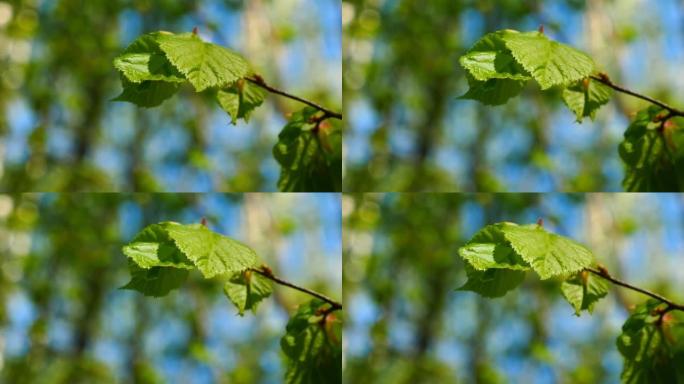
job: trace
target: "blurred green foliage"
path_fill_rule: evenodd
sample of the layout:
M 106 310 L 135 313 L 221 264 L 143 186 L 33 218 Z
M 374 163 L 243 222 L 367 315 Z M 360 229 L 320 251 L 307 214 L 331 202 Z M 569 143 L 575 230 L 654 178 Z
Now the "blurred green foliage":
M 616 96 L 598 115 L 596 121 L 575 124 L 560 102 L 560 94 L 542 94 L 537 86 L 523 88 L 523 99 L 497 108 L 457 99 L 469 89 L 465 73 L 457 61 L 477 39 L 487 33 L 508 28 L 524 31 L 535 30 L 542 24 L 548 36 L 586 52 L 615 82 L 676 104 L 684 96 L 671 82 L 682 62 L 681 44 L 668 36 L 680 34 L 675 23 L 667 21 L 680 16 L 684 10 L 676 1 L 664 0 L 662 7 L 644 7 L 635 2 L 589 2 L 582 0 L 544 0 L 431 1 L 429 5 L 410 0 L 343 0 L 344 67 L 343 86 L 346 116 L 351 116 L 345 130 L 345 159 L 344 190 L 349 192 L 366 191 L 609 191 L 620 190 L 623 171 L 616 150 L 629 118 L 646 104 L 623 95 Z
M 0 191 L 249 191 L 276 190 L 278 165 L 270 154 L 278 133 L 285 124 L 285 116 L 301 105 L 285 100 L 271 100 L 258 116 L 253 116 L 250 128 L 229 126 L 230 119 L 210 97 L 193 93 L 190 87 L 182 88 L 178 97 L 160 109 L 148 110 L 109 101 L 120 93 L 119 77 L 111 61 L 140 34 L 157 30 L 188 32 L 196 26 L 206 38 L 240 51 L 269 83 L 328 105 L 341 104 L 328 80 L 339 76 L 330 76 L 326 67 L 335 55 L 318 51 L 328 47 L 329 31 L 324 16 L 335 11 L 334 3 L 297 0 L 285 8 L 272 1 L 249 3 L 239 0 L 67 0 L 14 0 L 0 2 Z
M 681 273 L 677 272 L 684 243 L 683 201 L 679 195 L 589 194 L 585 195 L 537 194 L 430 194 L 386 194 L 344 195 L 343 200 L 343 292 L 347 307 L 344 332 L 346 351 L 343 375 L 346 383 L 452 383 L 457 382 L 502 383 L 516 382 L 569 383 L 618 382 L 624 364 L 615 344 L 621 327 L 634 305 L 645 301 L 645 296 L 609 285 L 609 294 L 596 305 L 592 315 L 573 316 L 574 311 L 562 297 L 560 279 L 526 278 L 519 288 L 498 299 L 488 299 L 469 292 L 456 291 L 466 280 L 466 271 L 457 251 L 485 224 L 504 221 L 532 223 L 543 217 L 545 227 L 585 244 L 612 273 L 635 285 L 649 289 L 681 302 Z
M 321 243 L 319 228 L 327 222 L 318 204 L 336 204 L 340 201 L 333 195 L 318 197 L 302 195 L 276 196 L 259 195 L 131 194 L 24 194 L 20 195 L 0 195 L 0 374 L 1 383 L 106 383 L 123 382 L 252 383 L 280 381 L 285 374 L 285 367 L 281 365 L 280 339 L 285 335 L 288 317 L 310 296 L 288 289 L 279 289 L 268 302 L 260 306 L 258 315 L 238 316 L 237 310 L 224 296 L 220 279 L 206 280 L 198 273 L 191 273 L 182 288 L 163 298 L 146 297 L 137 292 L 118 289 L 130 280 L 126 257 L 121 250 L 145 224 L 165 220 L 195 223 L 205 216 L 211 228 L 249 243 L 277 274 L 305 286 L 340 297 L 340 287 L 332 279 L 342 266 L 330 259 L 330 247 Z M 293 252 L 306 261 L 305 268 L 287 255 Z

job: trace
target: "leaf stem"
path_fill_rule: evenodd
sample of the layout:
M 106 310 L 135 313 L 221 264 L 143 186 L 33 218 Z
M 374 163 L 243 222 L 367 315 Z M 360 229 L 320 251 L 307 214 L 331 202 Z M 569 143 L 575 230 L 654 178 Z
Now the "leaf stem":
M 590 78 L 603 84 L 608 86 L 617 91 L 649 102 L 662 108 L 670 112 L 668 118 L 676 116 L 680 116 L 684 117 L 684 111 L 671 106 L 663 102 L 648 96 L 641 94 L 618 85 L 612 82 L 612 81 L 607 75 L 603 74 L 597 75 L 591 75 Z
M 665 297 L 656 293 L 635 286 L 611 276 L 605 268 L 596 269 L 590 268 L 585 268 L 585 270 L 594 274 L 617 285 L 625 288 L 630 289 L 643 294 L 660 301 L 668 305 L 668 306 L 663 312 L 667 312 L 671 310 L 675 310 L 684 311 L 684 305 L 676 303 Z
M 279 284 L 308 294 L 321 300 L 322 300 L 331 305 L 330 311 L 338 310 L 342 310 L 342 304 L 318 292 L 299 286 L 295 284 L 282 279 L 274 275 L 270 268 L 263 266 L 259 268 L 250 268 L 248 269 L 263 276 Z
M 292 94 L 268 85 L 262 77 L 258 75 L 255 75 L 251 77 L 245 77 L 244 79 L 272 93 L 303 103 L 316 109 L 323 112 L 324 114 L 322 118 L 323 119 L 330 117 L 342 120 L 342 114 L 338 112 L 333 111 L 318 104 L 314 102 Z

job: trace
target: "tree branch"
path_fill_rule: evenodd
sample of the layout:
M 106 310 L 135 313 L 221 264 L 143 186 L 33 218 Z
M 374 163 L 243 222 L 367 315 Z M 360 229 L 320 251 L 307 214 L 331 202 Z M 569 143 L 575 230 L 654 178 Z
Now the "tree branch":
M 591 75 L 590 78 L 610 87 L 615 90 L 622 93 L 647 101 L 664 109 L 670 112 L 668 118 L 676 116 L 680 116 L 684 117 L 684 111 L 671 106 L 663 102 L 650 97 L 630 90 L 614 83 L 610 79 L 607 75 L 602 73 L 598 75 Z
M 248 269 L 263 276 L 281 285 L 286 286 L 291 288 L 308 294 L 319 299 L 324 301 L 332 306 L 329 311 L 329 312 L 342 309 L 342 304 L 322 294 L 312 290 L 297 285 L 284 280 L 274 275 L 271 269 L 265 266 L 261 266 L 260 268 L 250 268 Z
M 649 291 L 645 289 L 634 286 L 628 283 L 618 279 L 611 276 L 605 268 L 594 269 L 592 268 L 585 268 L 585 270 L 594 274 L 617 285 L 621 286 L 625 288 L 630 289 L 648 296 L 664 303 L 668 305 L 668 306 L 663 312 L 674 310 L 684 311 L 684 305 L 676 303 L 656 293 Z
M 323 119 L 330 117 L 342 120 L 342 114 L 331 110 L 320 105 L 314 102 L 292 94 L 286 92 L 268 85 L 262 77 L 258 75 L 255 75 L 251 77 L 245 77 L 244 79 L 272 93 L 303 103 L 316 109 L 323 112 L 324 114 L 322 118 Z

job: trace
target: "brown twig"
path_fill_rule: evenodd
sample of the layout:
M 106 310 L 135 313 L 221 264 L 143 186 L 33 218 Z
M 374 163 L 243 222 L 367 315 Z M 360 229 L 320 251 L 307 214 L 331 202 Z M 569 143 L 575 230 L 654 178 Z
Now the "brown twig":
M 676 116 L 680 116 L 684 117 L 684 111 L 680 110 L 654 98 L 641 94 L 618 85 L 612 82 L 612 81 L 606 74 L 602 73 L 598 75 L 591 75 L 590 78 L 603 84 L 608 86 L 617 91 L 649 102 L 662 108 L 669 111 L 668 118 Z
M 251 77 L 245 77 L 244 79 L 272 93 L 303 103 L 325 113 L 323 119 L 330 117 L 342 120 L 342 114 L 331 110 L 320 105 L 314 102 L 278 89 L 268 85 L 262 77 L 258 75 L 255 75 Z
M 669 299 L 663 296 L 645 289 L 634 286 L 628 283 L 611 276 L 605 268 L 596 269 L 590 268 L 585 268 L 585 270 L 594 274 L 617 285 L 625 288 L 630 289 L 648 296 L 664 303 L 668 305 L 664 310 L 665 313 L 671 310 L 675 310 L 684 311 L 684 305 L 676 303 Z
M 287 281 L 275 276 L 271 270 L 271 269 L 265 266 L 261 266 L 260 268 L 250 268 L 250 270 L 263 276 L 281 285 L 286 286 L 291 288 L 308 294 L 319 299 L 324 301 L 332 306 L 331 308 L 331 312 L 335 310 L 342 310 L 342 304 L 322 294 L 312 290 L 297 285 L 293 283 Z

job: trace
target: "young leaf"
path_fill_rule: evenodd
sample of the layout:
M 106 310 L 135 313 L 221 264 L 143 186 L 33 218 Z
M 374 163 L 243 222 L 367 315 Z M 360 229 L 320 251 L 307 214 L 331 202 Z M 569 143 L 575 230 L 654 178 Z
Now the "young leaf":
M 470 265 L 466 263 L 465 268 L 468 279 L 466 283 L 456 290 L 467 291 L 471 291 L 479 294 L 485 297 L 492 298 L 502 297 L 509 291 L 517 287 L 524 281 L 525 275 L 525 271 L 495 268 L 483 271 L 477 270 Z
M 315 131 L 315 124 L 311 119 L 318 113 L 314 108 L 306 107 L 301 111 L 294 114 L 291 119 L 278 136 L 279 142 L 273 147 L 273 155 L 281 166 L 281 173 L 278 183 L 279 189 L 284 192 L 300 192 L 304 191 L 317 192 L 327 191 L 332 192 L 340 190 L 341 170 L 341 133 L 335 128 L 326 124 L 326 129 L 322 125 Z
M 261 88 L 248 81 L 243 80 L 239 80 L 226 88 L 220 89 L 217 93 L 217 100 L 222 109 L 228 113 L 231 117 L 231 121 L 234 125 L 240 117 L 247 122 L 253 110 L 262 104 L 266 96 L 266 92 Z
M 564 297 L 573 307 L 575 311 L 575 315 L 579 316 L 582 310 L 586 310 L 591 314 L 596 302 L 607 295 L 608 287 L 606 283 L 603 279 L 585 271 L 582 271 L 574 275 L 562 283 L 561 290 Z
M 581 123 L 584 117 L 589 117 L 594 120 L 597 110 L 603 105 L 607 103 L 612 95 L 612 89 L 609 87 L 590 78 L 586 78 L 571 85 L 564 89 L 562 93 L 563 100 L 570 110 L 575 113 L 577 122 Z
M 663 191 L 678 191 L 680 185 L 684 184 L 684 160 L 676 152 L 676 148 L 669 148 L 673 144 L 666 140 L 664 133 L 659 130 L 660 123 L 656 121 L 656 117 L 664 112 L 662 108 L 655 106 L 651 106 L 639 112 L 625 132 L 623 141 L 619 145 L 618 151 L 626 167 L 623 183 L 625 190 L 632 192 Z
M 509 30 L 501 37 L 516 60 L 538 82 L 543 90 L 556 85 L 565 85 L 589 76 L 594 71 L 595 67 L 593 60 L 584 53 L 569 46 L 550 40 L 542 33 L 536 31 L 522 33 L 515 31 Z
M 530 74 L 515 60 L 510 51 L 506 46 L 502 36 L 510 32 L 506 30 L 489 33 L 479 40 L 459 60 L 462 66 L 467 69 L 474 79 L 478 81 L 486 81 L 492 79 L 503 79 L 522 80 L 524 82 L 531 79 Z
M 505 237 L 510 243 L 513 249 L 539 274 L 541 279 L 546 279 L 553 276 L 577 272 L 589 266 L 593 261 L 593 254 L 584 246 L 572 240 L 546 231 L 541 225 L 534 224 L 521 226 L 513 223 L 503 223 L 501 229 Z
M 174 225 L 179 225 L 178 223 L 166 222 L 154 224 L 148 226 L 138 233 L 131 242 L 123 247 L 123 253 L 139 266 L 140 268 L 147 269 L 154 267 L 171 267 L 189 269 L 195 269 L 194 264 L 178 249 L 173 241 L 169 236 L 167 232 L 168 227 Z
M 670 326 L 662 321 L 657 309 L 662 309 L 665 304 L 651 299 L 646 302 L 638 305 L 632 314 L 626 321 L 622 328 L 622 333 L 617 339 L 617 346 L 624 359 L 624 365 L 621 377 L 623 383 L 677 383 L 684 379 L 684 366 L 681 359 L 681 350 L 677 351 L 677 343 L 682 340 L 669 341 L 666 337 L 666 327 Z
M 340 332 L 330 329 L 341 327 L 339 319 L 341 315 L 338 311 L 331 313 L 324 319 L 319 311 L 329 306 L 319 300 L 315 299 L 305 304 L 300 306 L 296 313 L 290 318 L 286 327 L 286 334 L 281 340 L 281 347 L 286 357 L 287 367 L 285 382 L 289 384 L 342 383 L 342 372 L 341 368 L 342 358 Z
M 469 90 L 463 95 L 458 98 L 463 99 L 469 99 L 478 101 L 486 105 L 490 105 L 494 106 L 504 104 L 511 98 L 516 96 L 521 92 L 527 81 L 507 79 L 491 79 L 484 81 L 475 80 L 470 74 L 465 74 L 469 84 Z
M 144 81 L 140 83 L 135 83 L 131 82 L 125 78 L 122 78 L 123 92 L 111 101 L 121 101 L 130 102 L 139 106 L 148 108 L 157 106 L 167 99 L 173 96 L 179 90 L 180 86 L 178 83 L 159 81 Z
M 168 32 L 155 32 L 147 34 L 141 36 L 128 46 L 122 54 L 114 59 L 114 65 L 130 82 L 139 83 L 149 80 L 171 82 L 184 82 L 185 78 L 168 60 L 165 55 L 159 47 L 158 38 L 163 35 L 172 35 Z
M 187 258 L 193 262 L 205 278 L 211 278 L 217 275 L 227 274 L 231 275 L 236 272 L 240 272 L 250 267 L 255 267 L 259 264 L 257 255 L 251 248 L 237 241 L 214 232 L 199 224 L 184 225 L 176 224 L 169 224 L 167 228 L 168 235 L 174 242 L 179 250 L 185 254 Z
M 169 60 L 188 80 L 198 92 L 213 87 L 223 87 L 245 76 L 249 67 L 246 61 L 238 54 L 233 51 L 223 47 L 202 41 L 197 35 L 190 33 L 175 35 L 162 35 L 158 36 L 159 46 Z
M 497 223 L 485 227 L 476 233 L 471 240 L 458 250 L 459 255 L 471 266 L 476 269 L 482 271 L 493 268 L 499 268 L 520 270 L 524 271 L 530 269 L 529 264 L 520 257 L 513 249 L 501 230 L 503 223 Z
M 131 275 L 131 281 L 120 289 L 136 290 L 147 296 L 159 297 L 167 295 L 170 291 L 179 287 L 185 282 L 189 273 L 187 269 L 181 269 L 170 267 L 153 267 L 149 269 L 145 269 L 140 267 L 131 261 L 129 264 L 129 268 Z
M 270 280 L 257 273 L 250 271 L 242 271 L 244 272 L 235 273 L 224 286 L 224 293 L 238 309 L 240 316 L 243 316 L 246 310 L 251 310 L 255 312 L 259 302 L 271 295 L 272 291 L 272 285 Z

